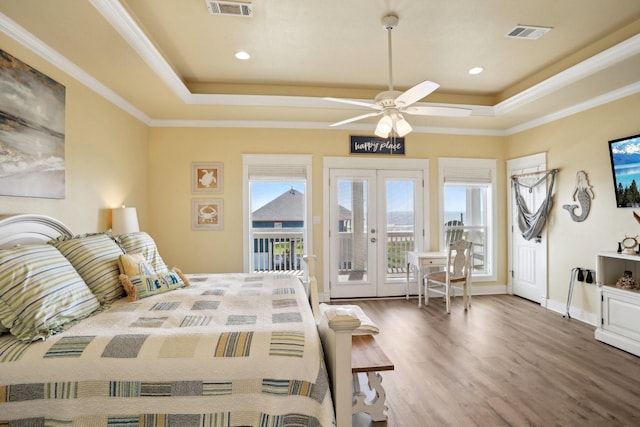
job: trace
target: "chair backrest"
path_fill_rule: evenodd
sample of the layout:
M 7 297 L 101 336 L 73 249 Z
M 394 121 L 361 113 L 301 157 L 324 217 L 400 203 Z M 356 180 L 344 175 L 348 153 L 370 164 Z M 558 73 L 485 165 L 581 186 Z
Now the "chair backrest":
M 463 238 L 464 229 L 461 227 L 464 226 L 463 222 L 458 220 L 451 220 L 445 223 L 444 231 L 445 235 L 445 245 L 449 245 L 450 243 L 457 242 Z
M 462 239 L 455 242 L 451 242 L 448 247 L 447 266 L 447 271 L 449 274 L 450 279 L 460 279 L 464 278 L 469 279 L 471 271 L 472 242 Z

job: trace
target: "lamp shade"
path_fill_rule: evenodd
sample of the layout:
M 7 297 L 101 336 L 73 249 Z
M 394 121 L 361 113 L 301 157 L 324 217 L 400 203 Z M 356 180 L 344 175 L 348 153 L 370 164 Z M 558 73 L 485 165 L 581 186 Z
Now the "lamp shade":
M 121 235 L 140 231 L 137 216 L 137 212 L 135 207 L 123 207 L 112 209 L 112 233 L 115 235 Z
M 399 137 L 403 137 L 404 136 L 412 131 L 412 127 L 411 126 L 404 118 L 401 114 L 398 114 L 398 116 L 396 120 L 396 130 Z
M 376 129 L 374 133 L 378 136 L 382 138 L 387 138 L 393 127 L 393 123 L 392 119 L 389 115 L 385 114 L 379 121 L 377 125 Z

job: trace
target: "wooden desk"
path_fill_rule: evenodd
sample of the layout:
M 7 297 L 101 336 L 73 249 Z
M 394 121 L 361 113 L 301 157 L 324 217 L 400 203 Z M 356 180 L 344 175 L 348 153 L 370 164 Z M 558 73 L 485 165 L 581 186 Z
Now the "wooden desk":
M 409 278 L 412 266 L 417 273 L 416 277 L 418 284 L 418 306 L 421 307 L 422 303 L 422 283 L 424 275 L 424 270 L 436 267 L 442 268 L 446 266 L 447 254 L 446 252 L 433 251 L 431 252 L 421 252 L 412 251 L 406 253 L 407 269 L 406 299 L 409 299 Z
M 352 414 L 363 412 L 369 414 L 374 421 L 383 421 L 387 420 L 386 393 L 382 385 L 382 378 L 379 372 L 384 371 L 394 370 L 394 365 L 377 343 L 372 335 L 357 335 L 352 337 L 352 353 L 351 358 L 353 381 L 353 397 Z

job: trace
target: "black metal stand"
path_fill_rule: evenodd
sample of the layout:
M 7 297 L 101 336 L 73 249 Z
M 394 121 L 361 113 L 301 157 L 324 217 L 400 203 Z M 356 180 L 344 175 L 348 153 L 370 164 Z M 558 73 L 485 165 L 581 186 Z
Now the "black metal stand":
M 570 319 L 571 317 L 569 311 L 575 282 L 577 277 L 579 281 L 585 281 L 588 283 L 595 283 L 595 271 L 578 267 L 576 267 L 571 269 L 571 271 L 566 309 L 566 313 L 562 316 Z

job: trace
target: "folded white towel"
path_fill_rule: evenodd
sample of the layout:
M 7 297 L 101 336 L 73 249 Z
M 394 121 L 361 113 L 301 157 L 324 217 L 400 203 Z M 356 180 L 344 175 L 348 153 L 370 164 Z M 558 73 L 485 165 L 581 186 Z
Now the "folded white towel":
M 370 319 L 362 309 L 362 308 L 356 305 L 334 305 L 323 303 L 319 305 L 322 315 L 328 309 L 336 309 L 338 308 L 352 311 L 355 316 L 359 319 L 361 323 L 360 327 L 353 331 L 353 335 L 375 335 L 379 333 L 379 329 L 375 323 Z

